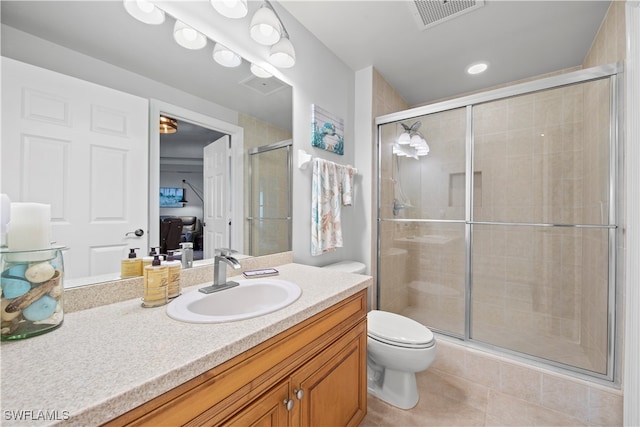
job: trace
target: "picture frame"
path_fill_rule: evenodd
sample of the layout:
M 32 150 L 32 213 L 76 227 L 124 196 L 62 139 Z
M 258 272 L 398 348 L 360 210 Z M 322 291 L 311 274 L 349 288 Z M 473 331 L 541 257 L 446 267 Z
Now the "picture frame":
M 322 108 L 315 104 L 312 104 L 312 146 L 340 155 L 344 155 L 344 120 Z

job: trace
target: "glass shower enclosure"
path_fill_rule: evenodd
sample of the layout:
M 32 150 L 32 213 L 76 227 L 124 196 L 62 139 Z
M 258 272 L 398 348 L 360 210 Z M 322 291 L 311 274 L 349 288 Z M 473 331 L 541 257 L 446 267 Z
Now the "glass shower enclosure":
M 613 380 L 615 335 L 616 241 L 620 232 L 618 208 L 618 112 L 619 106 L 618 65 L 609 65 L 548 78 L 385 116 L 377 119 L 379 151 L 378 308 L 406 315 L 437 331 L 488 348 L 528 358 L 593 377 Z M 417 155 L 413 145 L 397 138 L 409 128 L 417 128 L 417 134 L 428 142 L 429 155 Z
M 291 229 L 292 223 L 291 208 L 291 183 L 292 169 L 291 148 L 292 144 L 291 140 L 280 142 L 259 147 L 249 150 L 249 213 L 248 219 L 249 235 L 249 255 L 258 256 L 287 251 L 291 251 Z

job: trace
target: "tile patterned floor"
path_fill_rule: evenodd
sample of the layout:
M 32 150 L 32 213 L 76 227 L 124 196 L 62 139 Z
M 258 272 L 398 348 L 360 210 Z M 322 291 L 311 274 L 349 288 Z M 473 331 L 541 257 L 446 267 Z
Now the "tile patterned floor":
M 450 426 L 454 427 L 465 426 L 585 426 L 580 421 L 565 415 L 489 389 L 470 390 L 465 388 L 452 377 L 432 370 L 428 370 L 417 375 L 421 401 L 411 410 L 403 410 L 392 406 L 372 396 L 368 396 L 368 412 L 360 427 L 398 426 Z

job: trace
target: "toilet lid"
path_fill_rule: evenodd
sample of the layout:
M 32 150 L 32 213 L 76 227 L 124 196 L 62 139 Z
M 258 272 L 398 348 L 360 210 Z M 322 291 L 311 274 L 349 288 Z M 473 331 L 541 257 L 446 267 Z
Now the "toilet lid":
M 367 314 L 368 330 L 368 335 L 373 339 L 393 345 L 405 347 L 415 347 L 424 348 L 432 345 L 434 338 L 433 333 L 425 326 L 409 318 L 394 313 L 377 310 L 372 310 Z

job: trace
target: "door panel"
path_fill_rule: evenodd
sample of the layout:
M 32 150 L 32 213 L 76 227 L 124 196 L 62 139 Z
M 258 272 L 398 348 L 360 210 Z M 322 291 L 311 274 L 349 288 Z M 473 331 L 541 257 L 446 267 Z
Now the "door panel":
M 147 248 L 147 234 L 137 236 L 127 233 L 137 229 L 148 230 L 148 212 L 148 100 L 6 58 L 2 58 L 2 190 L 15 202 L 38 202 L 52 205 L 52 240 L 69 248 L 65 253 L 65 274 L 68 279 L 105 274 L 119 275 L 120 261 L 131 248 Z
M 215 248 L 228 248 L 230 244 L 230 221 L 231 215 L 229 205 L 229 183 L 228 179 L 229 173 L 229 136 L 226 135 L 204 147 L 204 230 L 204 258 L 212 258 L 215 254 Z

